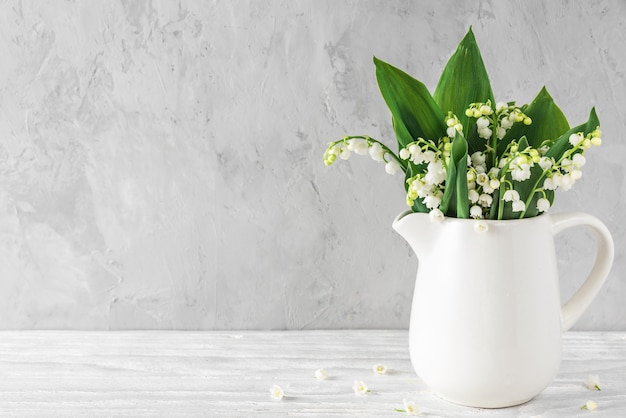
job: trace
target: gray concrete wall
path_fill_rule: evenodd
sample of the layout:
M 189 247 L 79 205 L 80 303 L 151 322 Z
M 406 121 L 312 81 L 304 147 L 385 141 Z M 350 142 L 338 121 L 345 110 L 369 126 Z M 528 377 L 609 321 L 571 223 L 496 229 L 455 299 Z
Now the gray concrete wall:
M 328 168 L 321 162 L 326 143 L 347 134 L 368 133 L 394 146 L 389 113 L 377 91 L 372 55 L 405 69 L 433 90 L 443 66 L 471 24 L 481 48 L 497 99 L 528 103 L 545 84 L 572 124 L 585 121 L 590 107 L 596 105 L 604 134 L 603 147 L 589 151 L 583 178 L 572 191 L 558 193 L 553 211 L 580 210 L 600 217 L 610 228 L 617 244 L 616 266 L 598 299 L 576 326 L 580 329 L 626 329 L 624 234 L 626 140 L 624 136 L 626 3 L 622 1 L 237 1 L 53 1 L 3 1 L 0 15 L 0 328 L 75 328 L 98 329 L 140 328 L 213 329 L 262 328 L 407 328 L 417 259 L 389 225 L 405 207 L 401 176 L 392 177 L 368 158 L 355 158 Z M 585 231 L 558 237 L 563 298 L 571 294 L 592 262 L 593 247 Z

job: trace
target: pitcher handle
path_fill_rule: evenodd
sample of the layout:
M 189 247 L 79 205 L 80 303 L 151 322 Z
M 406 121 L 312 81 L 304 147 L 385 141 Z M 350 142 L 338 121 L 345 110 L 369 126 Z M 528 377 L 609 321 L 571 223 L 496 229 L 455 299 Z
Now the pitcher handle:
M 579 226 L 584 226 L 589 227 L 595 238 L 597 245 L 595 262 L 588 276 L 583 283 L 570 299 L 562 306 L 562 331 L 564 332 L 570 329 L 588 307 L 596 296 L 608 276 L 613 262 L 614 254 L 614 243 L 608 228 L 597 218 L 588 214 L 577 212 L 555 214 L 551 216 L 553 227 L 553 234 L 555 235 L 567 229 Z

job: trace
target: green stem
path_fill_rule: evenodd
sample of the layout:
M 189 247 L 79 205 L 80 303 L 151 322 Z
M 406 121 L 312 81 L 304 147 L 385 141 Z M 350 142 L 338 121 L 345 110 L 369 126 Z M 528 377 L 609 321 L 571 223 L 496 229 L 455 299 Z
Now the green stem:
M 510 189 L 513 189 L 513 184 L 506 180 L 506 175 L 511 162 L 514 158 L 510 157 L 508 163 L 500 169 L 499 174 L 499 178 L 502 179 L 498 202 L 498 220 L 502 220 L 505 201 L 504 203 L 504 193 L 502 193 L 502 187 L 506 185 L 507 183 L 510 184 Z M 511 145 L 507 146 L 507 152 L 510 146 Z M 500 175 L 500 173 L 504 173 L 504 175 Z
M 492 128 L 492 136 L 490 146 L 492 149 L 492 163 L 491 167 L 495 167 L 497 164 L 497 117 L 496 119 L 490 118 L 490 125 Z M 494 110 L 494 114 L 495 116 L 495 112 Z
M 504 194 L 506 191 L 506 186 L 507 182 L 503 181 L 502 183 L 501 181 L 501 186 L 499 191 L 498 206 L 498 215 L 497 220 L 502 220 L 505 202 L 504 199 Z
M 539 190 L 543 191 L 543 189 L 536 189 L 539 184 L 539 183 L 544 177 L 548 172 L 550 170 L 544 170 L 540 176 L 538 178 L 533 186 L 532 191 L 529 196 L 526 202 L 525 203 L 525 208 L 521 213 L 519 217 L 519 219 L 523 219 L 530 204 L 531 203 L 534 196 Z

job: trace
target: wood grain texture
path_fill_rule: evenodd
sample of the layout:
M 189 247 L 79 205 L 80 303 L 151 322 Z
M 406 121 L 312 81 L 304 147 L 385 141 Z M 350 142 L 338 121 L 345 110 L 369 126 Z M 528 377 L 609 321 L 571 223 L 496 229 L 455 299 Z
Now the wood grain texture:
M 403 416 L 393 408 L 401 408 L 403 399 L 413 399 L 424 411 L 426 416 L 455 417 L 571 417 L 587 415 L 613 417 L 626 416 L 626 333 L 598 333 L 572 332 L 565 335 L 563 362 L 557 379 L 541 394 L 529 403 L 517 407 L 497 410 L 484 410 L 453 405 L 438 398 L 427 390 L 411 368 L 408 351 L 408 336 L 405 330 L 277 331 L 216 332 L 158 331 L 87 332 L 75 331 L 0 331 L 0 416 L 134 416 L 280 417 L 284 416 L 321 417 L 349 416 L 376 417 Z M 602 392 L 591 391 L 583 385 L 588 374 L 598 374 L 602 382 Z M 355 379 L 365 381 L 372 392 L 362 396 L 354 395 L 352 386 Z M 275 384 L 280 385 L 287 396 L 281 401 L 272 401 L 268 389 Z M 579 407 L 591 398 L 600 405 L 595 412 L 581 411 Z M 322 367 L 328 370 L 331 378 L 321 381 L 314 379 L 315 370 Z M 383 363 L 389 370 L 386 375 L 374 375 L 372 365 Z

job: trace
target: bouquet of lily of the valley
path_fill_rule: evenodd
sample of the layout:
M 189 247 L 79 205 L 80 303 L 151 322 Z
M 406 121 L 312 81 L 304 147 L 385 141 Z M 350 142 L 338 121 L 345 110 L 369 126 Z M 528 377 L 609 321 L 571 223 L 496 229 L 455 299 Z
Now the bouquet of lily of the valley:
M 567 120 L 544 87 L 529 105 L 518 106 L 513 102 L 495 102 L 487 73 L 471 27 L 447 64 L 432 96 L 424 84 L 398 69 L 374 57 L 377 81 L 383 97 L 390 110 L 398 147 L 397 154 L 381 142 L 368 136 L 347 136 L 330 144 L 324 154 L 325 165 L 331 165 L 337 158 L 346 159 L 353 153 L 371 156 L 374 160 L 384 162 L 387 173 L 404 172 L 407 204 L 416 212 L 429 212 L 433 218 L 450 217 L 484 219 L 508 219 L 532 217 L 548 210 L 553 203 L 555 189 L 569 190 L 582 175 L 586 150 L 601 143 L 599 124 L 595 109 L 591 111 L 587 122 L 571 128 Z

